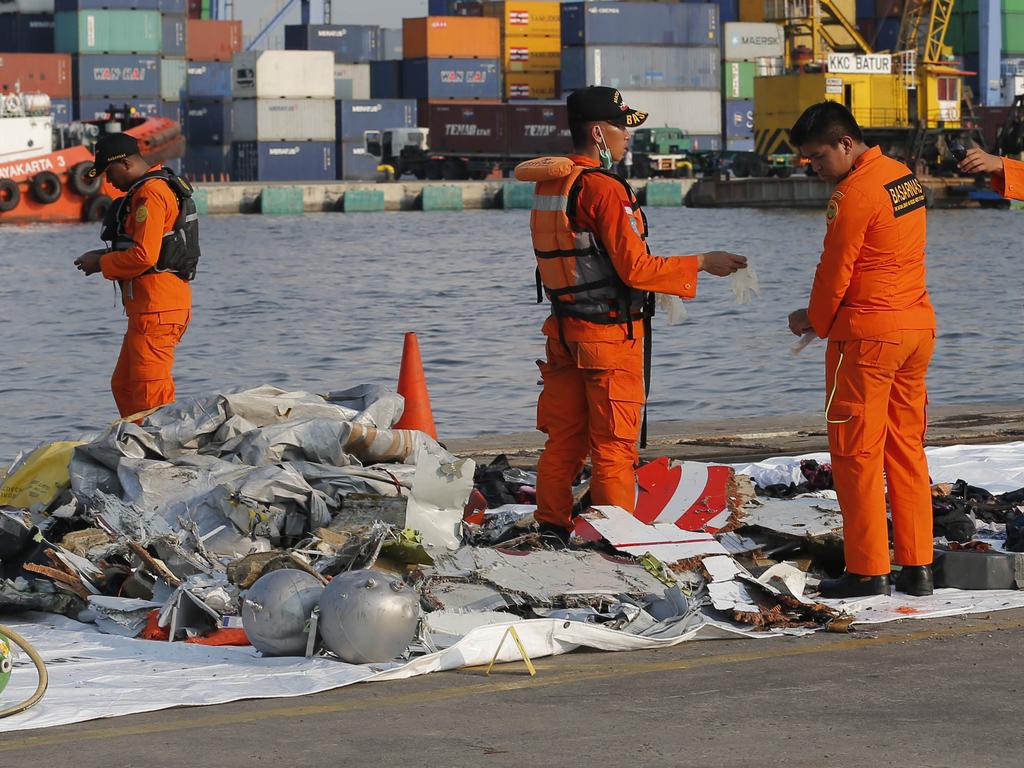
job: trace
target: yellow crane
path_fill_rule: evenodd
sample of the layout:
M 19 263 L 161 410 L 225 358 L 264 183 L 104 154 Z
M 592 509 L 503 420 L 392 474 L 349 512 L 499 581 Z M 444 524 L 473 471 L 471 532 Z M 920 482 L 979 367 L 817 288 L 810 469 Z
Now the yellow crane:
M 786 45 L 782 73 L 755 78 L 754 120 L 756 152 L 770 165 L 784 172 L 792 167 L 793 149 L 788 144 L 788 130 L 808 105 L 830 98 L 850 108 L 871 144 L 879 144 L 887 154 L 899 158 L 923 175 L 941 153 L 945 137 L 962 133 L 961 106 L 964 73 L 950 63 L 950 50 L 943 44 L 955 0 L 906 0 L 895 51 L 875 51 L 839 6 L 838 0 L 765 0 L 766 19 L 784 26 Z

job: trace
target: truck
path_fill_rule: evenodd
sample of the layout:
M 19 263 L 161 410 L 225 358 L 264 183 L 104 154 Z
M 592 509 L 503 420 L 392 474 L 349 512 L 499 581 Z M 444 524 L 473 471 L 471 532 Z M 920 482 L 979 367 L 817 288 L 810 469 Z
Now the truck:
M 693 142 L 686 131 L 670 127 L 637 128 L 632 133 L 630 148 L 632 155 L 632 174 L 638 178 L 661 177 L 691 177 L 694 171 L 694 163 L 691 156 L 694 149 Z

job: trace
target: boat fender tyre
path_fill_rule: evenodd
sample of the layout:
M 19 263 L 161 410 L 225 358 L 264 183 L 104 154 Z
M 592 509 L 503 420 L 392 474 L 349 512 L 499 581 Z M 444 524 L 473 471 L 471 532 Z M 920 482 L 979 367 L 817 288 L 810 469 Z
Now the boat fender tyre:
M 7 212 L 12 210 L 17 207 L 20 202 L 21 196 L 19 185 L 15 182 L 9 179 L 0 179 L 0 212 Z
M 57 201 L 60 198 L 63 188 L 60 178 L 55 173 L 48 171 L 43 171 L 38 174 L 31 180 L 30 191 L 34 199 L 43 204 L 50 204 Z
M 69 173 L 69 185 L 74 192 L 84 197 L 88 197 L 98 192 L 102 184 L 102 177 L 99 175 L 91 178 L 86 175 L 91 168 L 93 164 L 89 162 L 80 162 L 72 167 Z
M 88 199 L 83 207 L 82 217 L 84 222 L 96 222 L 103 221 L 112 203 L 112 199 L 108 196 L 104 195 L 98 195 Z

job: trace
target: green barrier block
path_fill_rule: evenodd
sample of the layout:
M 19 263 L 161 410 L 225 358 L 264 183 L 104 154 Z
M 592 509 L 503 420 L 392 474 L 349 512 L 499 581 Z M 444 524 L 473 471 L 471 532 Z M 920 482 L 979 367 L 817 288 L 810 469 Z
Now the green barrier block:
M 502 208 L 507 210 L 510 209 L 532 209 L 533 205 L 534 184 L 526 182 L 505 182 L 502 187 Z
M 374 190 L 358 189 L 356 190 L 348 190 L 343 194 L 342 203 L 342 211 L 347 212 L 376 212 L 385 210 L 385 196 L 383 190 Z
M 422 190 L 422 211 L 463 211 L 463 200 L 461 187 L 449 185 L 425 185 Z
M 194 188 L 193 191 L 192 198 L 196 206 L 198 215 L 207 216 L 209 212 L 208 197 L 208 190 L 204 188 Z
M 303 188 L 294 187 L 263 187 L 260 198 L 261 213 L 272 215 L 297 215 L 304 214 Z
M 648 182 L 645 188 L 645 205 L 652 207 L 664 206 L 669 207 L 677 207 L 682 205 L 682 190 L 680 181 L 660 180 L 653 180 Z

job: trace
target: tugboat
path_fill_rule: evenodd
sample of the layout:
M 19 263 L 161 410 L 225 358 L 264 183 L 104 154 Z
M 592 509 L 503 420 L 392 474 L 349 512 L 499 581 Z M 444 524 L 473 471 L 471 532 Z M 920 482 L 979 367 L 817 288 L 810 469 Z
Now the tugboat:
M 95 142 L 103 133 L 124 131 L 136 137 L 145 156 L 154 162 L 162 162 L 184 155 L 185 141 L 178 123 L 168 118 L 139 116 L 130 106 L 116 107 L 112 104 L 104 119 L 74 122 L 65 126 L 54 126 L 50 98 L 44 94 L 14 92 L 0 95 L 0 224 L 11 223 L 101 221 L 118 192 L 101 177 L 90 179 L 85 175 L 92 165 Z

